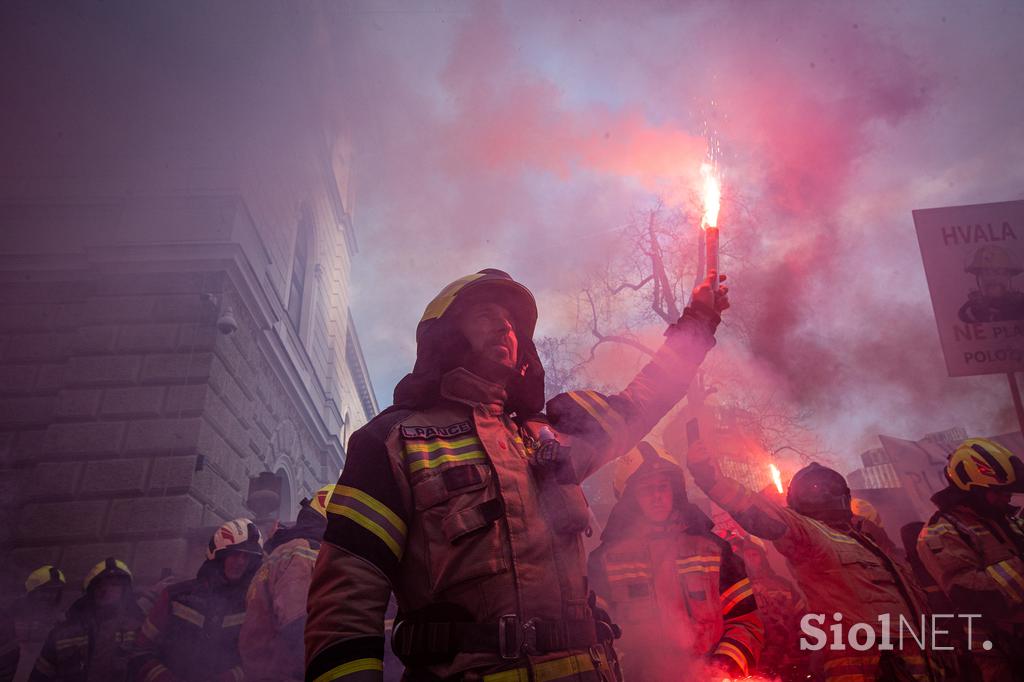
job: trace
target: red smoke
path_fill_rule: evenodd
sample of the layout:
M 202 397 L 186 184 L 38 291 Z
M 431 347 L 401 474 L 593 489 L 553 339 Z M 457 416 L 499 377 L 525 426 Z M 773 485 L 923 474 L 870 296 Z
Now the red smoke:
M 952 101 L 940 70 L 956 59 L 937 54 L 929 37 L 942 36 L 946 24 L 920 10 L 894 14 L 868 8 L 737 5 L 504 5 L 483 2 L 426 22 L 373 18 L 374 30 L 353 13 L 352 48 L 373 96 L 360 107 L 362 224 L 372 266 L 358 269 L 366 277 L 396 257 L 413 267 L 419 295 L 410 301 L 404 275 L 396 274 L 394 287 L 373 282 L 373 300 L 390 302 L 403 316 L 369 323 L 380 335 L 413 325 L 418 307 L 453 274 L 496 263 L 537 289 L 543 303 L 541 331 L 559 334 L 562 316 L 550 310 L 574 284 L 573 274 L 615 248 L 615 228 L 659 193 L 672 201 L 686 200 L 705 150 L 704 121 L 722 140 L 724 264 L 733 272 L 736 314 L 748 323 L 751 357 L 734 359 L 764 365 L 758 376 L 774 376 L 787 396 L 813 408 L 836 449 L 850 452 L 880 424 L 909 436 L 955 424 L 994 431 L 1003 428 L 1002 399 L 964 399 L 990 380 L 946 380 L 908 211 L 919 203 L 948 204 L 953 199 L 892 185 L 879 195 L 868 170 L 888 175 L 896 162 L 913 175 L 915 160 L 886 156 L 886 145 L 902 146 Z M 406 369 L 392 354 L 380 371 L 392 381 Z M 1001 18 L 980 14 L 961 19 L 989 28 Z M 377 233 L 404 245 L 399 255 L 384 246 Z M 956 137 L 964 125 L 955 120 L 947 134 Z

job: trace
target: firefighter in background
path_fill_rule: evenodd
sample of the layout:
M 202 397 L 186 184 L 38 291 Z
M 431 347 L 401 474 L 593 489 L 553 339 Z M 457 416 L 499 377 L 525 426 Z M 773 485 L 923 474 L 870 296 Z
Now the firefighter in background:
M 136 603 L 132 590 L 132 575 L 127 565 L 121 560 L 111 557 L 98 563 L 88 573 L 83 582 L 84 595 L 71 605 L 64 620 L 52 629 L 32 672 L 28 682 L 125 682 L 128 678 L 128 664 L 137 630 L 145 617 Z
M 1024 463 L 1002 445 L 988 439 L 968 439 L 950 456 L 945 473 L 950 484 L 931 498 L 938 509 L 918 536 L 917 549 L 921 562 L 951 601 L 956 613 L 982 613 L 982 623 L 975 623 L 972 648 L 975 661 L 986 681 L 1024 679 L 1024 526 L 1011 503 L 1011 494 L 1024 491 Z M 987 640 L 993 643 L 988 652 L 978 643 Z
M 687 500 L 683 471 L 667 453 L 642 440 L 635 449 L 618 460 L 614 483 L 616 502 L 601 537 L 602 544 L 590 554 L 588 576 L 592 587 L 606 604 L 613 620 L 622 628 L 622 638 L 617 646 L 626 680 L 657 682 L 704 677 L 708 667 L 721 676 L 744 677 L 754 668 L 762 648 L 764 631 L 743 562 L 726 541 L 711 532 L 712 520 Z
M 735 554 L 743 560 L 753 591 L 759 615 L 764 625 L 765 636 L 763 650 L 757 667 L 759 672 L 779 678 L 784 682 L 799 681 L 804 682 L 809 678 L 808 652 L 799 651 L 800 618 L 807 613 L 807 605 L 802 595 L 791 582 L 778 574 L 770 564 L 764 547 L 758 538 L 733 534 L 728 540 Z
M 138 654 L 133 662 L 135 682 L 235 682 L 244 679 L 238 647 L 239 632 L 246 616 L 245 607 L 246 592 L 262 557 L 262 541 L 259 530 L 250 519 L 242 518 L 225 523 L 215 531 L 209 542 L 206 560 L 200 568 L 195 579 L 175 584 L 164 590 L 143 623 L 137 639 Z
M 538 313 L 531 292 L 500 270 L 484 270 L 449 284 L 428 306 L 417 330 L 417 359 L 414 369 L 395 389 L 395 404 L 350 437 L 346 465 L 328 507 L 328 526 L 310 587 L 306 641 L 307 680 L 362 682 L 382 679 L 385 611 L 393 589 L 399 609 L 392 646 L 406 665 L 405 680 L 468 679 L 496 682 L 512 680 L 609 681 L 613 673 L 608 659 L 612 628 L 596 619 L 584 577 L 586 560 L 581 539 L 591 518 L 580 484 L 600 467 L 631 449 L 682 396 L 713 341 L 720 313 L 729 304 L 724 287 L 713 297 L 709 279 L 698 288 L 680 320 L 667 330 L 665 344 L 623 392 L 613 395 L 584 391 L 560 394 L 548 402 L 545 416 L 543 372 L 532 339 Z
M 886 553 L 891 555 L 901 551 L 900 547 L 892 540 L 884 528 L 883 521 L 876 507 L 866 500 L 859 498 L 851 497 L 851 510 L 853 515 L 852 524 L 855 529 L 871 537 Z
M 304 676 L 303 636 L 306 619 L 306 603 L 313 569 L 326 525 L 327 505 L 334 488 L 333 484 L 319 488 L 310 500 L 302 500 L 294 526 L 279 528 L 263 547 L 267 556 L 251 582 L 246 600 L 246 618 L 241 630 L 239 647 L 247 682 L 291 682 L 302 680 Z
M 25 582 L 25 594 L 13 602 L 7 613 L 8 625 L 4 626 L 8 633 L 13 629 L 17 641 L 16 658 L 11 652 L 10 644 L 4 645 L 6 663 L 16 665 L 16 673 L 12 676 L 18 680 L 27 680 L 49 633 L 62 616 L 61 602 L 66 582 L 63 572 L 51 565 L 44 565 L 31 572 Z
M 813 462 L 796 473 L 790 484 L 785 507 L 775 502 L 770 496 L 753 493 L 734 480 L 723 476 L 718 462 L 703 441 L 695 441 L 688 450 L 688 465 L 697 485 L 749 533 L 772 543 L 786 561 L 807 601 L 809 613 L 826 614 L 819 627 L 824 631 L 833 624 L 832 614 L 840 612 L 844 624 L 864 623 L 875 626 L 875 645 L 864 652 L 853 649 L 833 650 L 827 644 L 824 653 L 824 677 L 830 682 L 849 682 L 868 680 L 934 682 L 951 678 L 955 664 L 948 656 L 921 650 L 909 636 L 900 645 L 898 632 L 893 635 L 894 651 L 881 651 L 877 648 L 882 635 L 878 616 L 888 614 L 896 624 L 902 615 L 911 623 L 921 623 L 921 614 L 929 614 L 926 596 L 917 586 L 909 568 L 898 555 L 888 555 L 874 538 L 852 526 L 851 495 L 845 480 L 839 473 Z
M 926 525 L 924 522 L 916 521 L 904 525 L 901 529 L 901 539 L 907 560 L 919 585 L 927 595 L 929 604 L 933 613 L 953 613 L 953 606 L 949 599 L 921 561 L 917 544 L 921 532 Z
M 975 276 L 978 288 L 969 292 L 968 299 L 957 312 L 961 322 L 972 323 L 1024 320 L 1024 293 L 1013 289 L 1012 278 L 1024 272 L 1024 270 L 1007 249 L 997 246 L 988 245 L 979 248 L 973 255 L 969 264 L 964 268 L 966 272 Z

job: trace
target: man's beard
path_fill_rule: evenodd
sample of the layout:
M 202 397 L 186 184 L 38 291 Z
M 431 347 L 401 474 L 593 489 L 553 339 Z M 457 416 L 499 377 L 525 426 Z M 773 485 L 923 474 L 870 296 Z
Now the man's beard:
M 488 381 L 507 387 L 512 383 L 517 376 L 517 371 L 513 368 L 499 362 L 484 357 L 477 353 L 470 351 L 465 354 L 462 363 L 464 368 Z

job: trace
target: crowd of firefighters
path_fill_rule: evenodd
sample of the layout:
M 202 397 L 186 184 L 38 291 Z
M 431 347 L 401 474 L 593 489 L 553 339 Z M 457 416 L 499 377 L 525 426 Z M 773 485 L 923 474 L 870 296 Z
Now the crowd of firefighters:
M 341 479 L 302 503 L 297 520 L 264 541 L 254 522 L 241 518 L 217 528 L 196 579 L 133 592 L 131 569 L 117 557 L 103 560 L 86 575 L 83 594 L 63 615 L 57 612 L 66 580 L 59 569 L 45 565 L 28 576 L 25 595 L 8 610 L 0 647 L 0 682 L 13 679 L 21 657 L 29 679 L 83 682 L 376 681 L 384 679 L 385 658 L 402 667 L 407 682 L 587 682 L 745 679 L 839 681 L 1024 680 L 1024 527 L 1010 496 L 1024 490 L 1024 462 L 994 440 L 968 439 L 950 457 L 931 520 L 902 528 L 902 549 L 891 541 L 868 505 L 855 508 L 846 480 L 832 469 L 812 463 L 795 474 L 785 496 L 748 490 L 723 473 L 713 446 L 694 428 L 664 437 L 664 449 L 641 439 L 680 399 L 708 349 L 728 300 L 726 287 L 703 283 L 651 362 L 617 395 L 575 390 L 544 402 L 543 372 L 532 339 L 537 313 L 531 293 L 500 270 L 485 270 L 450 284 L 428 306 L 417 331 L 417 365 L 395 390 L 395 404 L 353 435 Z M 800 648 L 805 614 L 826 614 L 831 623 L 866 624 L 895 646 Z M 579 484 L 613 460 L 615 504 L 589 557 L 582 541 L 596 525 Z M 885 620 L 921 624 L 923 615 L 977 613 L 970 636 L 953 628 L 947 643 L 880 632 Z M 703 493 L 735 522 L 729 531 L 719 530 L 686 493 L 684 466 Z M 394 654 L 385 655 L 386 621 Z M 398 613 L 386 619 L 392 598 Z
M 257 526 L 250 519 L 237 519 L 221 525 L 210 538 L 205 561 L 192 581 L 165 580 L 146 590 L 134 590 L 131 567 L 114 556 L 101 561 L 85 575 L 82 595 L 62 614 L 58 608 L 67 586 L 64 573 L 54 566 L 42 566 L 27 577 L 24 595 L 11 606 L 3 623 L 3 644 L 0 656 L 0 681 L 121 682 L 213 682 L 301 680 L 303 676 L 303 629 L 309 581 L 326 523 L 326 507 L 333 486 L 326 486 L 301 505 L 295 524 L 280 527 L 265 543 Z

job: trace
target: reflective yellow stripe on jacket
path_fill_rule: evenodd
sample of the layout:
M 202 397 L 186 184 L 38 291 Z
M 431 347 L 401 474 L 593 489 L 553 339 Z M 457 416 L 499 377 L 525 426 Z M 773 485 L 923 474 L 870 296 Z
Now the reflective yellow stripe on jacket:
M 327 509 L 329 513 L 346 517 L 373 534 L 387 546 L 399 561 L 402 558 L 407 527 L 404 521 L 388 507 L 367 493 L 349 486 L 338 485 Z
M 383 671 L 383 660 L 374 658 L 363 658 L 354 660 L 338 666 L 315 678 L 314 682 L 333 682 L 337 680 L 342 680 L 344 677 L 367 671 Z
M 575 655 L 534 664 L 531 677 L 529 668 L 524 667 L 483 676 L 483 682 L 552 682 L 582 673 L 595 672 L 595 664 L 588 653 Z M 605 665 L 602 657 L 602 667 Z
M 998 583 L 1001 589 L 1008 598 L 1015 602 L 1020 602 L 1024 601 L 1024 580 L 1021 576 L 1014 568 L 1011 562 L 1007 560 L 990 565 L 985 568 L 986 573 Z

